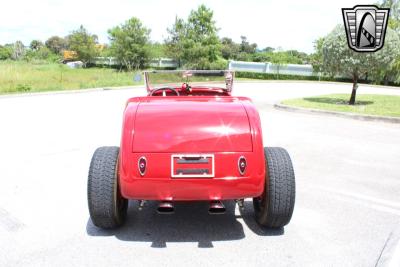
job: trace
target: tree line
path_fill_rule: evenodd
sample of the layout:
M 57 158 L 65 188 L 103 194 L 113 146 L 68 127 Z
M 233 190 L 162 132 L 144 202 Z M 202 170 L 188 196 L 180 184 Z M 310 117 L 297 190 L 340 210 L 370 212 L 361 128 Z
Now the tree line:
M 150 30 L 137 18 L 133 17 L 123 23 L 108 30 L 109 44 L 105 45 L 99 45 L 97 35 L 90 33 L 85 27 L 81 26 L 65 37 L 53 36 L 43 43 L 39 40 L 32 40 L 27 49 L 21 41 L 10 44 L 0 46 L 0 59 L 26 60 L 28 61 L 37 59 L 42 60 L 59 61 L 63 51 L 70 50 L 76 52 L 76 59 L 82 61 L 85 67 L 93 58 L 100 56 L 113 56 L 121 63 L 123 67 L 129 70 L 146 68 L 151 59 L 164 57 L 173 58 L 178 62 L 180 67 L 195 69 L 223 69 L 227 67 L 227 60 L 236 60 L 262 62 L 303 64 L 310 62 L 310 55 L 294 50 L 284 51 L 270 47 L 260 48 L 254 43 L 250 43 L 245 36 L 241 36 L 241 42 L 237 43 L 227 37 L 220 38 L 213 16 L 213 11 L 204 5 L 200 5 L 196 10 L 192 10 L 187 18 L 176 17 L 174 24 L 167 28 L 167 38 L 161 43 L 150 41 Z
M 151 59 L 155 58 L 166 57 L 175 59 L 181 68 L 198 69 L 226 69 L 228 60 L 235 60 L 261 62 L 269 62 L 277 64 L 300 64 L 311 63 L 315 72 L 334 78 L 343 77 L 352 79 L 353 83 L 352 95 L 348 103 L 355 104 L 357 85 L 360 80 L 384 84 L 393 83 L 400 84 L 400 5 L 399 0 L 382 0 L 378 5 L 382 7 L 390 7 L 391 9 L 384 47 L 376 53 L 358 53 L 351 50 L 347 45 L 345 32 L 343 24 L 339 24 L 328 34 L 315 41 L 315 52 L 310 55 L 296 50 L 284 51 L 270 47 L 259 48 L 256 43 L 251 43 L 245 36 L 241 36 L 241 40 L 238 44 L 228 37 L 220 38 L 213 16 L 213 11 L 204 5 L 200 5 L 197 9 L 191 11 L 187 18 L 176 17 L 174 24 L 167 28 L 167 38 L 161 43 L 150 42 L 150 31 L 139 19 L 134 17 L 108 30 L 109 45 L 99 45 L 97 35 L 90 33 L 82 26 L 65 37 L 53 36 L 44 43 L 38 40 L 33 40 L 27 50 L 20 41 L 0 47 L 0 59 L 28 60 L 41 59 L 55 61 L 59 60 L 62 52 L 66 50 L 71 50 L 76 52 L 77 59 L 82 61 L 85 67 L 95 56 L 111 56 L 116 58 L 127 70 L 142 69 L 147 67 Z

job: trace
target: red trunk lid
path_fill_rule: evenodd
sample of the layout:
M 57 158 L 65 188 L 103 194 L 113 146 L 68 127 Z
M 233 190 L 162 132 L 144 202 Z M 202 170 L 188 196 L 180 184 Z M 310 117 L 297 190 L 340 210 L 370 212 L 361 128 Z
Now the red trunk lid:
M 252 151 L 252 144 L 251 133 L 248 119 L 245 108 L 237 98 L 233 97 L 198 97 L 183 96 L 181 97 L 152 97 L 144 98 L 139 105 L 136 116 L 134 127 L 133 152 L 163 152 L 174 153 L 191 152 L 195 153 L 208 152 L 247 152 Z

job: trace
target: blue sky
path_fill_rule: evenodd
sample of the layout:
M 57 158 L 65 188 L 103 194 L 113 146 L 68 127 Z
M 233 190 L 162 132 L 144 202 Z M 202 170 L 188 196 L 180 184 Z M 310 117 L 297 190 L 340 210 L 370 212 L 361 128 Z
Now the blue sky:
M 285 49 L 295 49 L 306 52 L 313 52 L 313 40 L 328 33 L 337 24 L 342 22 L 341 7 L 352 7 L 357 4 L 370 4 L 375 1 L 336 0 L 332 1 L 301 0 L 297 1 L 293 0 L 249 0 L 243 1 L 235 0 L 193 1 L 175 0 L 162 1 L 158 0 L 115 0 L 111 1 L 89 0 L 39 0 L 35 1 L 27 0 L 2 2 L 2 11 L 0 17 L 0 44 L 9 43 L 20 40 L 27 44 L 33 39 L 39 39 L 43 41 L 53 35 L 65 36 L 82 24 L 91 32 L 98 35 L 100 42 L 108 42 L 107 29 L 119 24 L 133 16 L 137 17 L 148 27 L 152 30 L 150 38 L 154 41 L 163 41 L 167 35 L 166 28 L 173 24 L 175 16 L 186 18 L 191 10 L 196 8 L 199 4 L 204 4 L 213 10 L 220 37 L 230 37 L 238 42 L 241 35 L 245 35 L 250 42 L 255 42 L 262 48 L 268 46 Z

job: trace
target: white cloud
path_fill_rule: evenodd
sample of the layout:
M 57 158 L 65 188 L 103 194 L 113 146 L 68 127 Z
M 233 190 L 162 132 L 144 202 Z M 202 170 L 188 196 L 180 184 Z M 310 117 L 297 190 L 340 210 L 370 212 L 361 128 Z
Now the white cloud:
M 137 17 L 142 20 L 143 24 L 152 29 L 151 38 L 155 41 L 163 41 L 167 34 L 166 28 L 171 26 L 176 16 L 186 18 L 191 10 L 203 3 L 214 11 L 214 17 L 220 30 L 219 34 L 221 37 L 228 36 L 239 42 L 241 35 L 245 35 L 250 42 L 255 42 L 261 47 L 271 46 L 286 49 L 295 49 L 307 52 L 313 52 L 313 41 L 319 37 L 325 35 L 338 23 L 342 23 L 341 7 L 352 7 L 361 2 L 350 0 L 322 1 L 304 0 L 300 1 L 292 0 L 283 1 L 275 0 L 251 0 L 241 1 L 237 0 L 201 1 L 196 0 L 192 1 L 176 0 L 163 1 L 149 0 L 143 1 L 121 0 L 108 1 L 88 0 L 79 0 L 57 1 L 47 0 L 39 1 L 21 0 L 19 1 L 5 1 L 2 5 L 2 10 L 0 18 L 0 43 L 10 43 L 21 39 L 26 45 L 33 39 L 40 39 L 44 42 L 49 36 L 56 35 L 65 36 L 82 24 L 91 32 L 97 34 L 102 42 L 107 42 L 107 29 L 119 24 L 133 16 Z M 364 5 L 374 1 L 363 1 Z

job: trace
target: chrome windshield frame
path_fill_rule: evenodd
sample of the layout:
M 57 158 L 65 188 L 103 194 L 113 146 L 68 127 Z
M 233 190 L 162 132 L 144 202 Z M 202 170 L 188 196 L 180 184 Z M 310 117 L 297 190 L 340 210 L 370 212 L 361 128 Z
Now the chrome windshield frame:
M 143 72 L 144 76 L 145 86 L 148 93 L 149 93 L 155 89 L 159 88 L 157 87 L 153 87 L 151 86 L 151 82 L 149 76 L 149 74 L 160 73 L 182 73 L 182 83 L 183 83 L 187 82 L 184 80 L 184 75 L 196 74 L 200 73 L 201 74 L 216 74 L 221 73 L 225 78 L 225 88 L 223 87 L 218 87 L 228 92 L 229 93 L 231 92 L 233 88 L 233 84 L 235 73 L 233 70 L 153 70 L 151 71 L 145 71 Z

